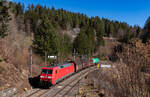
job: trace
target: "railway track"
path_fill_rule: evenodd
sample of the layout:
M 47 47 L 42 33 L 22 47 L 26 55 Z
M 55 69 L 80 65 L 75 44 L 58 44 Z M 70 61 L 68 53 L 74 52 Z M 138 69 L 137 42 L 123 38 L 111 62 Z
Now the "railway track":
M 79 79 L 69 90 L 65 92 L 62 96 L 63 97 L 67 96 L 67 94 L 69 94 L 73 88 L 75 88 L 76 85 L 80 83 L 78 82 L 83 79 Z
M 86 69 L 85 69 L 81 71 L 76 74 L 73 75 L 59 83 L 55 85 L 50 87 L 50 89 L 38 89 L 34 90 L 27 94 L 23 96 L 20 97 L 66 97 L 69 92 L 71 92 L 71 90 L 77 86 L 78 82 L 82 80 L 87 74 L 94 70 L 95 70 L 96 67 L 91 67 Z
M 72 85 L 71 89 L 70 87 L 67 91 L 64 91 L 64 94 L 60 97 L 69 97 L 68 93 L 69 94 L 73 89 L 73 88 L 78 87 L 79 84 L 82 79 L 91 72 L 93 71 L 92 69 L 89 73 L 88 71 L 85 75 L 82 75 L 84 76 L 80 78 Z M 70 95 L 71 97 L 73 96 L 71 95 Z M 95 70 L 97 69 L 93 69 Z

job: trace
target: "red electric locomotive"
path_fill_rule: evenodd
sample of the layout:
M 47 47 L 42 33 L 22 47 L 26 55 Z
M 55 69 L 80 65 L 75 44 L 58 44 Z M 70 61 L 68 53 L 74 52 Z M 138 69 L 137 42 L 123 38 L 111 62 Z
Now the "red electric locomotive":
M 48 85 L 52 84 L 53 85 L 57 83 L 66 77 L 70 75 L 76 71 L 75 65 L 74 62 L 69 62 L 71 63 L 68 63 L 56 66 L 50 67 L 43 67 L 42 70 L 40 77 L 40 83 L 43 84 L 50 84 Z
M 57 83 L 68 76 L 77 71 L 79 71 L 85 68 L 89 67 L 96 64 L 94 62 L 96 61 L 85 60 L 79 61 L 81 60 L 77 60 L 76 62 L 77 64 L 76 66 L 75 62 L 71 61 L 67 63 L 51 67 L 43 67 L 42 70 L 40 77 L 40 82 L 41 84 L 39 85 L 44 84 L 44 86 L 49 86 L 50 84 L 53 85 Z

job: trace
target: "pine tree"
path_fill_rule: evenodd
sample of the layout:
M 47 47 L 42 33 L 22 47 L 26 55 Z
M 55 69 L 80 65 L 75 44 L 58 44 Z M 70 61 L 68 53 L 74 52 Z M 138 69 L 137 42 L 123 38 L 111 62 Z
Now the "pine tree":
M 136 37 L 139 37 L 141 32 L 142 31 L 140 27 L 138 26 L 136 30 Z
M 95 19 L 95 23 L 94 23 L 96 31 L 96 37 L 97 41 L 95 46 L 97 46 L 97 47 L 101 45 L 105 45 L 104 44 L 103 36 L 105 35 L 105 27 L 104 20 L 100 20 L 99 17 L 96 17 Z
M 95 45 L 95 36 L 94 29 L 92 27 L 88 27 L 86 32 L 88 37 L 87 44 L 88 42 L 88 54 L 91 55 L 93 54 Z
M 102 18 L 100 25 L 100 31 L 103 37 L 104 35 L 105 37 L 105 23 L 103 19 Z
M 114 26 L 112 22 L 109 26 L 111 26 L 109 28 L 110 36 L 113 37 L 111 36 L 116 37 L 117 34 L 116 33 L 115 31 L 114 33 L 115 29 L 114 31 Z
M 88 42 L 88 37 L 85 32 L 85 29 L 81 29 L 80 33 L 78 35 L 74 41 L 74 47 L 79 54 L 82 55 L 88 54 L 88 44 L 87 40 Z
M 120 38 L 120 41 L 125 43 L 129 43 L 129 42 L 133 37 L 134 39 L 134 34 L 132 32 L 130 27 L 127 31 L 128 33 L 125 34 L 122 38 L 121 40 Z
M 6 32 L 8 31 L 8 24 L 7 24 L 10 19 L 10 14 L 9 16 L 8 9 L 9 9 L 8 5 L 5 0 L 1 0 L 0 3 L 0 38 L 3 38 L 8 35 L 7 34 Z
M 34 45 L 36 52 L 42 55 L 43 56 L 44 56 L 46 51 L 47 55 L 58 55 L 59 51 L 60 45 L 59 39 L 57 33 L 56 33 L 54 28 L 50 22 L 47 16 L 45 15 L 43 15 L 42 18 L 42 22 L 38 29 L 37 30 L 37 31 L 34 36 L 35 36 Z
M 142 37 L 144 43 L 145 42 L 146 42 L 150 40 L 150 17 L 149 17 L 146 22 L 144 28 L 144 33 Z
M 65 33 L 62 39 L 61 38 L 61 43 L 60 56 L 63 58 L 68 56 L 72 54 L 72 44 L 70 40 L 71 40 L 69 36 L 66 34 Z
M 16 16 L 21 15 L 24 13 L 24 5 L 21 5 L 21 3 L 18 3 L 16 6 Z
M 85 27 L 82 27 L 80 32 L 74 41 L 74 47 L 79 54 L 82 55 L 89 55 L 90 53 L 90 55 L 94 52 L 95 42 L 94 44 L 95 40 L 94 29 L 88 26 L 83 26 Z

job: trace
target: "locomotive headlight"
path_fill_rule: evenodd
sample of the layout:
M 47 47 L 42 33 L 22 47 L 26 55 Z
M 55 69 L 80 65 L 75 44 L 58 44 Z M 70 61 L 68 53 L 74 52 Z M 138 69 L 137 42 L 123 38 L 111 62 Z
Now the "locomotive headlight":
M 44 78 L 44 76 L 39 76 L 42 78 Z
M 48 78 L 53 78 L 50 76 L 48 76 Z

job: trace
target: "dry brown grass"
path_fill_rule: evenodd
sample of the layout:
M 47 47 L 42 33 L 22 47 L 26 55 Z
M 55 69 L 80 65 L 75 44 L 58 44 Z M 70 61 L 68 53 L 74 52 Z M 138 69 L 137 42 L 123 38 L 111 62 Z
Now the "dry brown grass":
M 141 72 L 139 67 L 133 66 L 135 67 L 130 67 L 125 64 L 118 64 L 117 63 L 116 68 L 104 69 L 100 69 L 99 71 L 96 71 L 90 74 L 88 78 L 90 78 L 89 79 L 88 83 L 93 86 L 94 89 L 99 89 L 99 91 L 104 91 L 104 97 L 149 97 L 150 95 L 149 89 L 149 85 L 148 85 L 147 81 L 149 81 L 145 75 L 145 74 Z
M 116 67 L 114 68 L 102 68 L 98 71 L 96 71 L 94 72 L 89 75 L 89 84 L 92 84 L 93 86 L 101 91 L 104 91 L 104 97 L 150 97 L 150 86 L 149 88 L 150 78 L 149 70 L 150 66 L 150 45 L 149 43 L 145 44 L 141 43 L 140 39 L 135 41 L 131 41 L 129 45 L 122 45 L 122 49 L 121 51 L 119 50 L 115 52 L 117 57 L 122 60 L 122 63 L 113 63 L 112 65 Z

